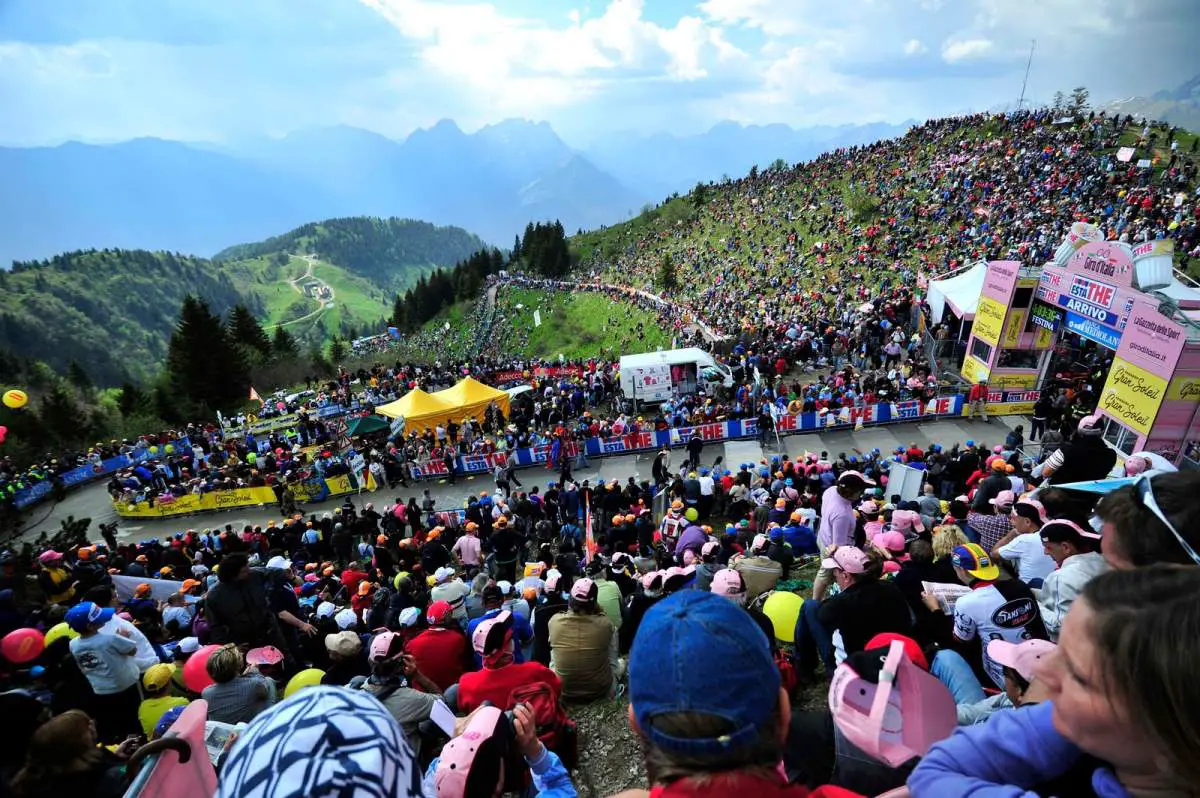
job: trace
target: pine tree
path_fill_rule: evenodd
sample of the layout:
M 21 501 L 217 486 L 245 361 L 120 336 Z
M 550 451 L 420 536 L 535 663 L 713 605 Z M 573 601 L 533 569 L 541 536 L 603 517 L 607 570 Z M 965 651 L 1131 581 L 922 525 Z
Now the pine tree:
M 293 336 L 281 325 L 277 325 L 275 329 L 273 338 L 271 344 L 271 351 L 276 360 L 285 360 L 293 358 L 298 354 L 299 349 Z
M 340 364 L 346 358 L 347 352 L 347 348 L 344 342 L 339 336 L 335 336 L 330 343 L 329 354 L 329 360 L 331 364 L 335 366 Z
M 66 376 L 70 384 L 83 394 L 90 394 L 94 388 L 94 384 L 88 374 L 76 360 L 72 359 L 69 363 Z
M 677 286 L 676 268 L 669 253 L 663 255 L 659 265 L 656 281 L 659 287 L 665 290 L 674 290 Z
M 147 403 L 147 397 L 137 386 L 127 380 L 122 386 L 117 402 L 118 408 L 123 417 L 128 418 L 142 411 Z
M 80 437 L 79 420 L 81 410 L 71 393 L 62 383 L 55 383 L 44 396 L 41 402 L 40 415 L 43 425 L 53 438 L 60 443 L 68 443 Z
M 168 347 L 167 368 L 172 384 L 183 401 L 182 408 L 205 417 L 215 410 L 232 408 L 247 396 L 249 388 L 248 368 L 241 350 L 232 343 L 220 318 L 213 314 L 204 300 L 188 295 L 183 300 L 178 321 Z
M 270 358 L 271 352 L 271 342 L 259 323 L 245 306 L 239 303 L 230 311 L 227 329 L 230 340 L 236 345 L 240 346 L 248 359 L 257 362 L 263 362 Z
M 519 260 L 522 253 L 521 239 L 518 233 L 515 238 L 510 258 L 511 263 Z

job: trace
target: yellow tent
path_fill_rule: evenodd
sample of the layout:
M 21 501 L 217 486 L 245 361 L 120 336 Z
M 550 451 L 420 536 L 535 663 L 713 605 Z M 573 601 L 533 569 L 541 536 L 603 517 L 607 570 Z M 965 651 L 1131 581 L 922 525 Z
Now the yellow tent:
M 495 402 L 507 418 L 509 413 L 510 397 L 506 392 L 489 387 L 467 376 L 452 387 L 430 395 L 457 409 L 453 417 L 460 422 L 462 418 L 469 416 L 481 421 L 488 405 Z
M 376 408 L 376 413 L 391 418 L 405 417 L 407 429 L 411 430 L 433 425 L 447 419 L 454 417 L 454 408 L 443 399 L 425 392 L 418 388 L 411 391 L 396 401 Z

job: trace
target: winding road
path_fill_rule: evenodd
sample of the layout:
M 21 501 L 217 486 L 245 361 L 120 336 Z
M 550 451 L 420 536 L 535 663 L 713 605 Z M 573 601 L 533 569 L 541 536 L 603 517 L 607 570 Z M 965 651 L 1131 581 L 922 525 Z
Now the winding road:
M 307 296 L 300 284 L 311 279 L 329 290 L 329 298 L 325 300 L 318 300 L 318 307 L 310 313 L 293 320 L 284 322 L 280 325 L 285 327 L 310 320 L 320 315 L 333 305 L 335 297 L 332 287 L 314 275 L 313 271 L 318 260 L 315 255 L 294 255 L 291 256 L 305 261 L 307 265 L 306 272 L 293 280 L 288 281 L 291 287 L 302 296 Z

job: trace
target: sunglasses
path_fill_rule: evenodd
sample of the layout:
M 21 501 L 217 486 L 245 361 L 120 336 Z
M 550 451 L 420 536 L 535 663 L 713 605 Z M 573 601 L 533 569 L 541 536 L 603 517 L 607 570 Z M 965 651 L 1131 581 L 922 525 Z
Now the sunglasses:
M 1167 518 L 1160 508 L 1155 498 L 1150 477 L 1142 476 L 1135 483 L 1135 495 L 1139 503 L 1151 511 L 1174 536 L 1177 541 L 1193 563 L 1200 564 L 1200 555 L 1184 539 Z

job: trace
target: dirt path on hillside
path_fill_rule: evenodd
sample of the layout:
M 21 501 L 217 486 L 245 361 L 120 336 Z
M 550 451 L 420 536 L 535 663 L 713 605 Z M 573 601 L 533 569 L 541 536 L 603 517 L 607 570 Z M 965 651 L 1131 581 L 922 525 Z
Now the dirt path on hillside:
M 314 274 L 314 267 L 318 261 L 315 255 L 292 255 L 294 257 L 305 261 L 307 265 L 306 272 L 293 280 L 288 281 L 289 285 L 302 296 L 306 296 L 301 283 L 310 279 L 316 281 L 320 286 L 329 289 L 329 298 L 325 300 L 317 300 L 318 306 L 315 310 L 299 318 L 280 324 L 285 327 L 313 319 L 326 311 L 333 303 L 335 299 L 334 289 Z

